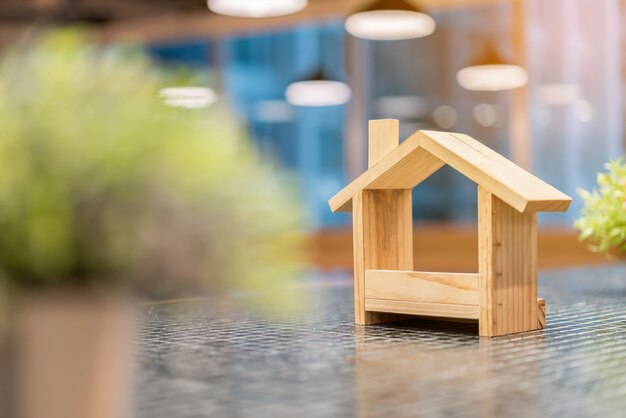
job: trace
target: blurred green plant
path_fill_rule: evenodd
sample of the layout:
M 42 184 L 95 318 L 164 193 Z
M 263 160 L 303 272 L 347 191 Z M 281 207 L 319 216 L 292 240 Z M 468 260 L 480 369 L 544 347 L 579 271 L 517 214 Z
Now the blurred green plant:
M 594 252 L 600 252 L 608 255 L 612 250 L 622 253 L 626 252 L 626 165 L 623 158 L 605 164 L 606 172 L 597 173 L 597 188 L 591 191 L 579 190 L 578 192 L 584 203 L 581 215 L 575 222 L 575 226 L 580 232 L 580 239 L 589 241 L 589 249 Z
M 273 308 L 295 301 L 275 298 L 272 289 L 281 289 L 302 270 L 303 218 L 288 178 L 262 161 L 227 112 L 217 107 L 193 110 L 165 107 L 158 95 L 163 77 L 137 49 L 118 48 L 92 44 L 86 34 L 68 30 L 50 33 L 33 43 L 19 45 L 7 51 L 0 62 L 0 264 L 5 285 L 11 288 L 57 285 L 89 286 L 128 285 L 159 298 L 207 286 L 214 291 L 239 289 L 267 295 Z

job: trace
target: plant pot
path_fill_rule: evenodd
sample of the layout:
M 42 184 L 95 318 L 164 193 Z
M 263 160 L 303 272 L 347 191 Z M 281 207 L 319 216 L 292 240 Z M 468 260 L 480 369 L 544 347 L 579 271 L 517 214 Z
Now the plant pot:
M 75 291 L 71 292 L 42 292 L 26 294 L 15 300 L 10 310 L 4 359 L 7 363 L 8 378 L 3 393 L 8 395 L 3 403 L 9 418 L 118 418 L 126 416 L 130 389 L 131 368 L 130 347 L 133 323 L 133 313 L 127 300 L 109 294 L 101 295 Z

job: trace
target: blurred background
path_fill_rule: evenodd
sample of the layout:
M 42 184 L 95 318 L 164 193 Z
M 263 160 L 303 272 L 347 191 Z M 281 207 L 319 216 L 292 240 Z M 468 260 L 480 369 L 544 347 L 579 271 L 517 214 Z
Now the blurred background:
M 227 105 L 246 129 L 263 157 L 296 175 L 300 201 L 305 206 L 311 258 L 321 268 L 351 267 L 350 214 L 332 214 L 326 201 L 367 167 L 367 120 L 379 118 L 399 118 L 402 140 L 418 129 L 457 131 L 469 134 L 576 199 L 567 214 L 540 214 L 540 265 L 545 266 L 603 262 L 603 257 L 587 253 L 571 227 L 582 205 L 576 189 L 591 189 L 604 163 L 624 153 L 624 2 L 619 0 L 431 0 L 412 1 L 312 0 L 236 1 L 169 0 L 2 0 L 0 7 L 0 41 L 3 46 L 45 25 L 78 25 L 93 28 L 102 41 L 110 44 L 136 42 L 163 68 L 188 68 L 205 75 L 197 87 L 209 88 L 179 105 L 190 107 L 211 106 L 214 101 Z M 446 167 L 414 190 L 416 268 L 463 270 L 475 268 L 476 185 Z M 415 33 L 403 33 L 403 25 L 379 26 L 379 33 L 361 33 L 356 20 L 351 28 L 345 22 L 360 12 L 378 8 L 419 12 L 424 19 L 414 24 Z M 471 73 L 465 82 L 460 71 L 479 64 L 516 66 L 515 71 L 491 77 L 501 85 L 472 85 Z M 291 88 L 296 81 L 339 81 L 334 86 L 314 87 L 314 93 Z
M 327 200 L 367 169 L 368 119 L 399 119 L 401 141 L 420 129 L 465 132 L 575 199 L 568 213 L 539 214 L 538 259 L 540 269 L 611 263 L 621 258 L 590 251 L 579 235 L 599 242 L 596 251 L 626 254 L 626 167 L 622 161 L 611 165 L 612 174 L 598 176 L 608 162 L 624 155 L 626 0 L 0 0 L 0 328 L 0 415 L 12 418 L 122 418 L 132 383 L 131 341 L 139 340 L 142 374 L 137 387 L 154 391 L 147 405 L 169 402 L 170 386 L 153 385 L 152 369 L 166 376 L 170 339 L 181 338 L 180 362 L 194 372 L 208 370 L 208 381 L 217 385 L 229 376 L 221 360 L 243 343 L 242 356 L 230 358 L 233 370 L 259 370 L 257 363 L 241 363 L 269 347 L 254 340 L 287 346 L 304 338 L 294 325 L 286 335 L 248 321 L 242 326 L 227 294 L 244 306 L 252 299 L 263 313 L 284 313 L 296 325 L 307 308 L 321 317 L 352 321 L 349 291 L 352 284 L 352 229 L 350 213 L 331 213 Z M 476 184 L 445 166 L 413 191 L 414 270 L 477 272 Z M 202 300 L 202 319 L 195 324 L 182 314 L 167 314 L 169 306 Z M 319 356 L 320 341 L 304 340 L 316 355 L 302 354 L 302 365 Z M 327 352 L 352 364 L 354 355 L 328 345 Z M 292 394 L 292 368 L 278 363 L 288 376 L 285 393 Z M 237 384 L 222 399 L 244 398 Z M 196 379 L 176 398 L 185 404 Z M 578 190 L 592 188 L 602 185 L 602 193 L 579 195 Z M 319 384 L 339 371 L 332 362 Z M 334 322 L 325 338 L 334 341 L 339 327 Z M 257 374 L 259 388 L 276 380 Z M 352 328 L 346 327 L 349 347 L 356 346 Z M 596 278 L 582 271 L 580 278 L 596 286 Z M 221 391 L 197 391 L 202 401 Z M 580 287 L 576 302 L 593 293 Z M 526 400 L 511 395 L 492 396 L 497 399 Z M 329 299 L 326 287 L 343 292 Z M 433 363 L 419 356 L 415 366 Z M 615 277 L 623 283 L 623 270 L 616 269 Z

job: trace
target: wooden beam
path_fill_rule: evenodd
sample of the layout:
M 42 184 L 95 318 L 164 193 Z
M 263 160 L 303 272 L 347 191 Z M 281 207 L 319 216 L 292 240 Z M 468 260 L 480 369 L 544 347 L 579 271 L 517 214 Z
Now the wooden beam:
M 418 131 L 421 138 L 421 146 L 446 163 L 476 183 L 486 188 L 520 212 L 529 211 L 566 211 L 571 203 L 571 198 L 550 185 L 541 180 L 475 139 L 465 134 L 430 131 Z
M 365 271 L 374 269 L 397 270 L 413 270 L 412 231 L 412 213 L 411 190 L 365 190 L 358 193 L 354 200 L 353 222 L 354 246 L 354 287 L 355 309 L 355 323 L 362 325 L 393 321 L 401 318 L 392 316 L 367 311 L 365 304 Z
M 363 189 L 411 189 L 418 183 L 424 180 L 441 167 L 444 163 L 435 158 L 431 158 L 429 153 L 419 148 L 419 139 L 418 135 L 412 135 L 377 164 L 356 179 L 329 200 L 329 205 L 334 212 L 349 212 L 351 208 L 351 199 L 354 194 Z
M 404 300 L 396 300 L 373 298 L 365 298 L 365 308 L 369 311 L 376 311 L 371 313 L 392 313 L 406 315 L 424 316 L 438 318 L 478 320 L 480 325 L 480 310 L 478 304 L 469 305 L 465 304 L 438 303 L 436 302 L 415 302 Z M 546 317 L 545 304 L 545 299 L 538 298 L 533 306 L 537 311 L 537 325 L 534 329 L 544 329 Z
M 412 199 L 411 190 L 368 190 L 360 192 L 356 197 L 353 218 L 355 323 L 364 325 L 401 319 L 395 315 L 367 312 L 365 308 L 365 270 L 376 269 L 413 270 L 412 215 Z M 386 120 L 379 120 L 369 122 L 368 148 L 369 166 L 373 165 L 397 147 L 399 143 L 398 121 Z
M 370 298 L 365 298 L 365 309 L 369 311 L 435 317 L 478 320 L 479 316 L 479 310 L 478 305 L 453 304 L 430 302 L 417 302 L 394 300 Z
M 411 189 L 427 178 L 445 163 L 449 165 L 471 180 L 490 191 L 520 212 L 529 211 L 566 211 L 571 202 L 571 198 L 513 163 L 478 141 L 464 134 L 433 131 L 417 131 L 386 156 L 330 199 L 329 204 L 333 212 L 350 211 L 350 200 L 355 193 L 364 189 Z
M 108 26 L 102 33 L 106 40 L 113 41 L 130 39 L 154 42 L 165 42 L 188 38 L 236 36 L 266 31 L 287 30 L 296 26 L 317 21 L 321 21 L 345 16 L 354 5 L 354 1 L 344 1 L 340 2 L 330 1 L 313 1 L 302 11 L 291 15 L 268 18 L 240 18 L 213 14 L 208 10 L 200 13 L 196 12 L 188 13 L 172 13 L 162 16 L 139 19 L 133 19 L 117 22 Z
M 120 0 L 111 1 L 99 0 L 88 0 L 84 6 L 97 10 L 103 10 L 111 12 L 115 21 L 98 29 L 104 41 L 118 41 L 129 40 L 145 42 L 173 42 L 181 39 L 222 37 L 268 31 L 284 30 L 311 22 L 341 19 L 370 0 L 345 0 L 339 1 L 319 0 L 311 0 L 303 11 L 291 15 L 265 19 L 237 18 L 213 14 L 203 7 L 199 11 L 185 12 L 171 11 L 170 6 L 162 2 L 156 2 L 141 4 Z M 33 0 L 26 6 L 22 0 L 14 0 L 0 6 L 0 19 L 2 19 L 2 11 L 8 11 L 12 14 L 25 12 L 26 16 L 32 15 L 32 21 L 19 24 L 30 26 L 42 12 L 48 13 L 56 11 L 62 0 Z M 456 10 L 490 6 L 508 0 L 420 0 L 415 2 L 432 13 L 443 13 Z M 0 42 L 13 41 L 17 36 L 13 32 L 8 36 L 0 38 Z M 14 23 L 4 21 L 0 26 L 10 26 Z M 1 31 L 6 33 L 6 27 Z
M 417 302 L 432 302 L 449 304 L 478 305 L 478 274 L 458 273 L 442 273 L 406 271 L 374 270 L 366 270 L 365 275 L 365 298 Z
M 150 42 L 164 42 L 187 38 L 204 37 L 221 37 L 268 31 L 284 30 L 300 25 L 317 21 L 326 21 L 334 19 L 343 19 L 352 11 L 371 0 L 316 1 L 312 0 L 305 9 L 292 15 L 261 19 L 239 18 L 215 15 L 208 11 L 189 13 L 168 14 L 161 16 L 123 20 L 113 23 L 104 29 L 103 36 L 106 40 L 113 41 L 128 39 L 139 40 Z M 432 13 L 442 13 L 456 10 L 490 6 L 501 3 L 508 0 L 420 0 L 414 2 Z
M 484 188 L 479 186 L 478 191 L 479 271 L 479 303 L 480 307 L 479 332 L 481 336 L 496 336 L 538 329 L 537 288 L 537 237 L 536 216 L 534 212 L 520 213 Z
M 380 161 L 385 156 L 399 146 L 399 120 L 395 119 L 383 119 L 379 120 L 370 120 L 368 124 L 369 139 L 368 144 L 368 168 L 370 168 Z

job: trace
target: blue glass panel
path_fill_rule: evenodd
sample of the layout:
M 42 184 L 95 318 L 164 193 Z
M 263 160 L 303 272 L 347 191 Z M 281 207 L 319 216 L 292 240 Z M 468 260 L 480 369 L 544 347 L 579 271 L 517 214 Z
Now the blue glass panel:
M 162 44 L 153 44 L 148 47 L 148 52 L 157 62 L 165 64 L 175 64 L 184 65 L 196 68 L 205 68 L 209 65 L 211 53 L 210 43 L 206 40 L 188 40 L 174 43 Z
M 232 38 L 226 41 L 225 84 L 228 94 L 241 118 L 247 122 L 251 132 L 263 155 L 296 172 L 299 180 L 301 197 L 307 206 L 309 225 L 314 228 L 344 224 L 348 219 L 345 215 L 333 215 L 330 211 L 326 200 L 344 184 L 343 163 L 343 136 L 345 116 L 345 106 L 336 106 L 315 108 L 293 107 L 285 102 L 284 91 L 291 82 L 306 78 L 322 69 L 328 78 L 345 79 L 344 60 L 344 35 L 342 22 L 335 22 L 318 26 L 306 26 L 287 31 Z

